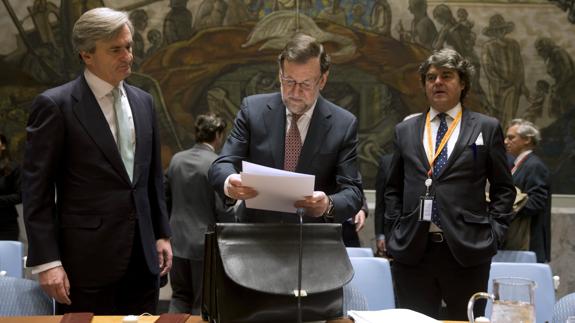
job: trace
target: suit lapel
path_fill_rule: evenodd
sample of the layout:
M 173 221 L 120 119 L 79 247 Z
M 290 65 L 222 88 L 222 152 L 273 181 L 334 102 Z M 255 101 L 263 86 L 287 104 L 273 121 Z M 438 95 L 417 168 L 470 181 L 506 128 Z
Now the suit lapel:
M 130 181 L 124 166 L 108 123 L 94 95 L 86 82 L 85 78 L 82 76 L 77 79 L 72 95 L 77 101 L 73 109 L 75 115 L 88 134 L 117 172 L 130 184 Z
M 327 106 L 324 99 L 319 95 L 317 103 L 311 118 L 306 138 L 303 144 L 296 169 L 297 172 L 306 173 L 310 173 L 311 168 L 310 168 L 313 157 L 317 155 L 317 151 L 322 147 L 323 141 L 331 127 L 331 124 L 328 119 L 331 118 L 331 112 Z
M 417 155 L 426 171 L 426 173 L 430 166 L 429 162 L 428 157 L 425 150 L 424 143 L 427 140 L 424 138 L 425 122 L 427 115 L 426 113 L 422 113 L 421 115 L 417 116 L 416 125 L 417 123 L 417 129 L 416 136 L 415 140 L 417 148 Z
M 454 163 L 462 152 L 464 151 L 471 139 L 479 134 L 476 134 L 477 130 L 477 123 L 475 119 L 474 115 L 465 109 L 463 109 L 460 130 L 458 138 L 454 147 L 453 152 L 449 156 L 447 164 L 438 175 L 437 178 L 443 175 Z
M 273 163 L 273 167 L 279 169 L 283 169 L 284 157 L 285 133 L 286 116 L 285 107 L 281 99 L 281 95 L 278 94 L 277 99 L 269 103 L 266 107 L 267 111 L 263 114 L 264 124 L 266 128 L 266 132 L 270 137 L 268 150 L 272 153 Z

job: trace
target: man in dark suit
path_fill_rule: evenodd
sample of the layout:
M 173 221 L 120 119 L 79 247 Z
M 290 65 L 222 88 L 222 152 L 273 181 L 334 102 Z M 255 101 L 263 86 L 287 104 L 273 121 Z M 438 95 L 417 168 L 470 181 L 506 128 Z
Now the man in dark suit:
M 252 198 L 258 194 L 252 187 L 242 185 L 241 164 L 243 160 L 266 166 L 315 175 L 315 190 L 312 195 L 295 203 L 295 207 L 304 209 L 306 222 L 332 222 L 341 223 L 354 216 L 359 210 L 362 204 L 361 182 L 357 165 L 357 120 L 352 114 L 321 97 L 320 91 L 326 84 L 329 72 L 329 58 L 322 45 L 309 35 L 297 34 L 288 43 L 278 58 L 280 71 L 281 93 L 247 96 L 243 101 L 232 130 L 219 157 L 212 166 L 209 173 L 210 180 L 214 189 L 230 202 Z M 241 222 L 297 222 L 298 218 L 292 214 L 251 209 L 246 209 L 243 202 L 238 209 L 237 216 Z
M 515 195 L 515 191 L 506 161 L 502 130 L 496 119 L 464 109 L 461 103 L 469 89 L 473 66 L 459 54 L 451 49 L 444 49 L 433 53 L 419 68 L 420 76 L 430 107 L 424 114 L 396 125 L 394 143 L 395 149 L 386 190 L 386 243 L 389 254 L 395 259 L 392 270 L 399 307 L 408 308 L 438 318 L 442 300 L 446 303 L 447 317 L 441 319 L 456 320 L 467 320 L 466 307 L 468 300 L 473 293 L 487 290 L 487 286 L 491 259 L 504 239 Z M 486 201 L 485 191 L 489 180 L 490 203 Z
M 388 177 L 389 177 L 389 172 L 393 155 L 392 153 L 387 153 L 381 157 L 376 176 L 375 189 L 376 204 L 374 214 L 374 229 L 376 241 L 377 255 L 382 256 L 386 255 L 384 223 L 385 205 L 385 189 Z
M 68 83 L 40 94 L 33 103 L 27 127 L 27 138 L 23 168 L 23 200 L 25 221 L 29 243 L 27 263 L 34 273 L 39 273 L 39 281 L 44 290 L 57 301 L 57 312 L 93 312 L 97 314 L 122 315 L 156 311 L 159 291 L 159 275 L 166 275 L 171 266 L 172 251 L 169 240 L 170 234 L 162 180 L 159 134 L 151 96 L 123 81 L 130 73 L 133 57 L 131 52 L 133 28 L 126 14 L 107 8 L 97 8 L 84 13 L 74 25 L 73 42 L 85 66 L 84 74 Z
M 505 141 L 506 149 L 514 158 L 513 166 L 511 171 L 514 183 L 523 193 L 527 194 L 528 198 L 526 203 L 515 216 L 512 222 L 523 220 L 529 220 L 529 250 L 535 251 L 538 262 L 550 262 L 551 243 L 551 195 L 549 181 L 550 171 L 543 162 L 533 151 L 541 139 L 539 131 L 532 122 L 520 119 L 513 119 L 507 131 Z M 511 226 L 509 234 L 512 234 Z
M 196 144 L 190 149 L 178 153 L 173 156 L 165 176 L 165 184 L 168 210 L 170 211 L 170 222 L 173 232 L 172 243 L 174 256 L 173 261 L 173 267 L 170 273 L 170 280 L 173 293 L 170 303 L 170 312 L 200 315 L 203 274 L 205 233 L 209 227 L 217 222 L 233 222 L 234 218 L 233 208 L 224 206 L 223 202 L 210 186 L 208 179 L 208 169 L 217 157 L 215 151 L 219 150 L 224 140 L 226 122 L 216 115 L 200 115 L 196 117 L 195 128 L 195 134 Z

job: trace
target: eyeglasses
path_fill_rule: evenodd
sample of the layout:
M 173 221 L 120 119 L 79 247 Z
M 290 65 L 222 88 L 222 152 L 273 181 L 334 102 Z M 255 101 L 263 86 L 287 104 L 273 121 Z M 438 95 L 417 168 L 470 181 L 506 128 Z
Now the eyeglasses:
M 317 80 L 313 81 L 307 80 L 302 82 L 298 82 L 290 78 L 287 78 L 282 75 L 280 76 L 281 84 L 284 86 L 289 89 L 294 89 L 296 85 L 299 85 L 300 89 L 306 91 L 312 90 L 319 82 L 321 78 L 321 75 Z

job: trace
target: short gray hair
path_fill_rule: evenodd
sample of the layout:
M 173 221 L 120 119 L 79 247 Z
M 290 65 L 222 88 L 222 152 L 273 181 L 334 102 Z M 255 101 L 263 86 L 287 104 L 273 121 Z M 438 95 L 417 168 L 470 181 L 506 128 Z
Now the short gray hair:
M 115 37 L 126 24 L 133 35 L 134 29 L 127 13 L 104 7 L 100 7 L 85 12 L 76 22 L 73 28 L 72 35 L 72 42 L 76 53 L 83 51 L 92 53 L 95 51 L 96 41 L 103 40 L 109 40 Z
M 513 119 L 510 123 L 509 127 L 517 126 L 517 134 L 521 137 L 525 139 L 531 139 L 531 143 L 535 146 L 541 141 L 541 137 L 540 132 L 537 128 L 532 122 L 522 119 Z
M 475 72 L 475 69 L 471 63 L 456 51 L 452 49 L 445 48 L 434 52 L 428 59 L 421 64 L 419 68 L 420 80 L 423 86 L 425 87 L 426 75 L 430 67 L 434 66 L 438 68 L 447 68 L 456 70 L 461 80 L 465 86 L 461 93 L 460 101 L 463 101 L 471 87 L 471 80 Z
M 302 33 L 298 33 L 290 40 L 288 42 L 278 57 L 278 63 L 281 71 L 283 72 L 283 62 L 286 60 L 290 62 L 305 63 L 310 59 L 315 58 L 320 58 L 320 70 L 322 75 L 328 71 L 330 66 L 330 56 L 326 53 L 322 44 L 313 37 Z

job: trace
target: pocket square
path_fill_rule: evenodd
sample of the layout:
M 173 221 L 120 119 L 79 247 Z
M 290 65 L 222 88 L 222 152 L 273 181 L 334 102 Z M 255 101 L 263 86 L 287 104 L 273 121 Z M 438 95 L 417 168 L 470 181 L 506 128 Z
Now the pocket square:
M 477 138 L 475 142 L 475 145 L 478 146 L 484 145 L 484 143 L 482 133 L 480 133 Z

